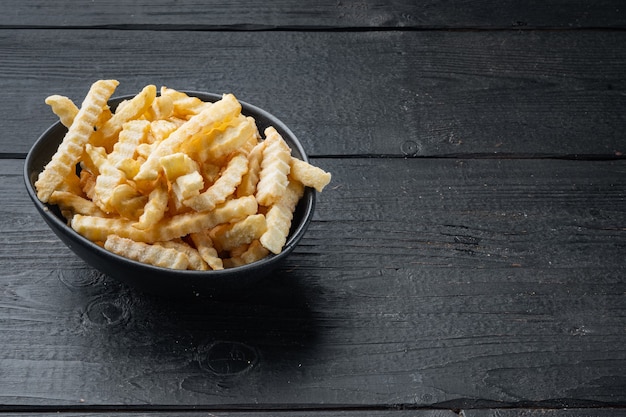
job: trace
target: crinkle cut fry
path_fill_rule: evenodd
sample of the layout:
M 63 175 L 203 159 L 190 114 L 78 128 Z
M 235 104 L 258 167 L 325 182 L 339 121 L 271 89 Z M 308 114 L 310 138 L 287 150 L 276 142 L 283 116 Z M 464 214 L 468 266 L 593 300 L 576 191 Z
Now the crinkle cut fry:
M 324 188 L 331 180 L 331 174 L 316 166 L 310 164 L 302 160 L 292 157 L 290 161 L 291 168 L 290 172 L 290 176 L 294 179 L 302 183 L 302 184 L 317 189 L 315 190 L 321 193 Z
M 241 266 L 255 262 L 264 258 L 269 254 L 269 250 L 262 246 L 259 240 L 253 240 L 242 253 L 236 256 L 229 258 L 224 261 L 227 267 L 232 267 Z
M 191 118 L 168 136 L 167 138 L 160 142 L 142 165 L 139 172 L 134 179 L 137 181 L 153 180 L 157 178 L 159 171 L 161 157 L 177 152 L 181 144 L 188 138 L 212 125 L 217 125 L 238 115 L 241 110 L 241 105 L 232 94 L 225 94 L 223 98 Z
M 202 176 L 197 170 L 188 174 L 183 175 L 178 177 L 172 186 L 172 190 L 176 196 L 179 201 L 183 201 L 189 198 L 192 198 L 199 195 L 200 191 L 204 186 L 204 181 Z
M 257 130 L 254 119 L 239 115 L 239 117 L 231 121 L 230 125 L 213 137 L 211 142 L 207 144 L 206 149 L 201 151 L 200 159 L 207 159 L 217 161 L 238 150 L 242 152 L 245 144 L 251 140 L 257 140 L 256 136 Z M 204 154 L 206 150 L 206 156 Z
M 112 165 L 117 166 L 123 159 L 132 159 L 134 156 L 136 147 L 140 144 L 143 143 L 150 129 L 150 122 L 143 120 L 133 120 L 125 123 L 119 135 L 118 140 L 113 146 L 113 151 L 107 156 Z
M 128 121 L 134 119 L 145 112 L 150 107 L 156 96 L 156 87 L 153 85 L 148 85 L 143 88 L 141 92 L 136 95 L 126 103 L 122 108 L 117 110 L 112 116 L 101 128 L 101 135 L 103 143 L 99 143 L 95 145 L 106 147 L 109 152 L 112 148 L 114 139 L 122 129 L 124 124 Z
M 253 241 L 259 239 L 261 235 L 265 232 L 267 228 L 265 216 L 262 214 L 251 215 L 240 221 L 226 225 L 215 233 L 213 237 L 215 244 L 223 250 L 228 251 L 240 246 L 249 244 Z
M 49 203 L 58 205 L 61 211 L 69 211 L 72 215 L 79 214 L 101 217 L 103 217 L 107 215 L 99 209 L 93 201 L 82 197 L 71 192 L 63 191 L 54 191 L 49 199 Z
M 192 247 L 186 243 L 182 241 L 175 241 L 171 241 L 157 242 L 156 244 L 166 248 L 173 249 L 183 253 L 187 256 L 189 263 L 188 269 L 204 271 L 209 269 L 209 266 L 204 260 L 201 256 L 198 250 Z
M 103 246 L 109 251 L 130 259 L 160 267 L 174 269 L 187 269 L 189 265 L 188 257 L 182 252 L 178 250 L 157 245 L 152 245 L 140 242 L 136 242 L 130 239 L 114 235 L 108 235 Z
M 243 175 L 248 171 L 248 159 L 243 155 L 239 154 L 231 159 L 223 173 L 215 183 L 204 192 L 200 194 L 183 201 L 183 204 L 197 211 L 209 211 L 219 204 L 223 203 L 228 197 L 234 193 L 236 188 L 241 182 Z
M 232 222 L 256 213 L 258 206 L 254 197 L 249 196 L 228 201 L 211 212 L 193 212 L 176 215 L 162 220 L 149 229 L 143 230 L 133 227 L 134 221 L 121 218 L 103 218 L 91 216 L 75 215 L 72 220 L 71 227 L 80 234 L 92 241 L 105 241 L 108 234 L 113 234 L 140 242 L 150 243 L 169 240 L 212 228 L 219 224 Z
M 263 246 L 275 254 L 280 253 L 285 244 L 290 229 L 294 211 L 297 204 L 304 192 L 304 186 L 300 183 L 296 181 L 290 181 L 286 191 L 278 202 L 270 208 L 266 214 L 266 220 L 267 230 L 259 239 Z
M 167 185 L 164 179 L 159 179 L 155 185 L 154 189 L 150 192 L 148 201 L 145 206 L 143 214 L 139 218 L 137 222 L 133 224 L 133 227 L 140 229 L 147 229 L 160 221 L 164 216 L 167 209 L 169 198 Z
M 59 121 L 66 127 L 68 128 L 70 127 L 79 111 L 79 108 L 74 104 L 72 100 L 65 96 L 57 95 L 51 95 L 45 99 L 45 103 L 50 106 L 53 113 L 59 117 Z
M 275 128 L 270 126 L 265 131 L 266 138 L 265 141 L 266 144 L 263 150 L 263 159 L 261 163 L 261 170 L 259 176 L 259 180 L 257 184 L 256 197 L 260 205 L 266 206 L 270 206 L 278 200 L 285 190 L 288 184 L 288 176 L 290 169 L 291 150 L 280 135 Z
M 269 254 L 269 250 L 262 245 L 259 240 L 255 240 L 249 245 L 248 249 L 241 254 L 240 257 L 244 262 L 246 264 L 252 263 L 262 259 Z
M 103 212 L 110 213 L 113 209 L 110 203 L 115 187 L 123 183 L 126 179 L 123 172 L 111 164 L 106 155 L 104 148 L 99 147 L 95 148 L 88 143 L 85 148 L 87 153 L 93 162 L 97 167 L 99 173 L 96 177 L 93 200 Z
M 93 128 L 99 116 L 107 105 L 108 100 L 120 83 L 116 80 L 100 80 L 93 83 L 65 137 L 54 155 L 39 176 L 35 184 L 38 198 L 44 203 L 48 201 L 52 193 L 58 188 L 60 184 L 75 167 L 81 156 L 85 145 L 93 132 Z
M 213 242 L 207 230 L 206 230 L 195 233 L 191 233 L 190 237 L 194 245 L 204 260 L 212 270 L 220 270 L 224 269 L 223 262 L 219 256 L 217 250 L 213 247 Z
M 248 154 L 248 172 L 243 176 L 240 184 L 237 189 L 237 196 L 240 197 L 248 195 L 252 195 L 255 193 L 257 184 L 259 179 L 259 174 L 261 167 L 260 165 L 263 157 L 263 151 L 266 145 L 265 140 L 257 143 Z
M 171 218 L 166 222 L 155 227 L 158 231 L 161 238 L 158 240 L 169 240 L 203 230 L 209 229 L 219 224 L 233 222 L 244 218 L 257 212 L 258 205 L 253 196 L 230 200 L 209 212 L 193 212 L 177 215 Z

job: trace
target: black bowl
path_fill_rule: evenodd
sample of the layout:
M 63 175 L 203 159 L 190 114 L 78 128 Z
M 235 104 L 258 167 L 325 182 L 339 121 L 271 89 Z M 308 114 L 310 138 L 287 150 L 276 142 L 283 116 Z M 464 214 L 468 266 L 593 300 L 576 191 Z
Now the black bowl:
M 37 197 L 34 184 L 44 167 L 48 163 L 66 134 L 67 129 L 58 121 L 46 130 L 37 140 L 26 157 L 24 168 L 25 183 L 29 195 L 38 211 L 55 234 L 75 253 L 87 263 L 108 276 L 147 292 L 168 295 L 226 295 L 248 290 L 252 284 L 271 273 L 294 249 L 305 233 L 312 218 L 315 205 L 315 190 L 307 187 L 295 211 L 290 232 L 282 252 L 276 255 L 272 254 L 262 260 L 243 266 L 214 271 L 175 270 L 153 266 L 125 258 L 108 251 L 85 238 L 69 227 L 56 206 L 42 203 Z M 274 126 L 291 148 L 293 156 L 308 161 L 302 146 L 290 129 L 274 116 L 262 109 L 241 101 L 243 115 L 254 117 L 260 132 L 269 126 Z M 190 95 L 212 103 L 221 99 L 221 95 L 201 92 L 185 91 Z M 113 110 L 122 101 L 132 96 L 123 96 L 109 100 L 109 104 Z

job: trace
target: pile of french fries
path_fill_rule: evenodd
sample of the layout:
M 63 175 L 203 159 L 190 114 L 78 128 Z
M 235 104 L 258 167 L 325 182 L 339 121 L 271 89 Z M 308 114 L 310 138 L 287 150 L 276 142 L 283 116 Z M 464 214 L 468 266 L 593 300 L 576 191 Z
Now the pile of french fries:
M 306 186 L 321 191 L 331 181 L 331 174 L 291 155 L 291 149 L 274 127 L 267 127 L 262 138 L 254 119 L 241 113 L 241 105 L 232 94 L 225 94 L 217 102 L 208 102 L 164 86 L 158 95 L 156 86 L 148 85 L 134 97 L 119 104 L 113 113 L 107 103 L 119 84 L 118 80 L 98 80 L 93 84 L 79 108 L 66 96 L 52 95 L 45 100 L 68 130 L 59 147 L 36 181 L 37 196 L 42 202 L 57 205 L 71 227 L 86 238 L 119 255 L 144 263 L 171 269 L 216 270 L 248 264 L 282 251 L 290 229 L 295 208 Z

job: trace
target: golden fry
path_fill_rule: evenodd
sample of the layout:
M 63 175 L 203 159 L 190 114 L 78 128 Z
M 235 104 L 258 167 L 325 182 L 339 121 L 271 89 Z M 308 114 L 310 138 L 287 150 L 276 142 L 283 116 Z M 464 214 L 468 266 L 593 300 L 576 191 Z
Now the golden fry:
M 154 121 L 165 120 L 169 118 L 173 115 L 174 107 L 173 100 L 169 97 L 161 95 L 155 98 L 152 104 L 146 111 L 144 114 L 147 120 Z
M 248 171 L 244 175 L 240 184 L 237 189 L 237 196 L 240 197 L 255 194 L 257 183 L 258 183 L 263 153 L 266 143 L 262 141 L 252 148 L 248 155 Z
M 205 192 L 190 198 L 183 201 L 183 204 L 197 211 L 208 211 L 212 210 L 218 205 L 224 202 L 229 196 L 233 194 L 236 188 L 240 183 L 243 176 L 247 170 L 248 165 L 247 158 L 242 155 L 238 155 L 231 159 L 223 173 L 215 183 Z
M 45 203 L 62 182 L 75 167 L 83 153 L 83 149 L 93 132 L 93 127 L 119 82 L 115 80 L 102 80 L 94 83 L 90 89 L 81 107 L 57 151 L 41 173 L 35 184 L 38 198 Z
M 89 144 L 86 144 L 86 151 L 97 168 L 99 172 L 95 183 L 93 200 L 104 212 L 109 213 L 115 209 L 110 204 L 115 188 L 119 185 L 124 183 L 126 179 L 124 173 L 109 162 L 104 148 L 100 147 L 96 148 Z
M 204 187 L 204 181 L 202 176 L 199 172 L 195 171 L 178 177 L 172 185 L 172 191 L 176 196 L 179 201 L 183 202 L 188 199 L 198 196 L 200 194 L 200 190 Z
M 252 197 L 241 197 L 243 198 L 230 200 L 209 212 L 191 212 L 173 216 L 165 221 L 160 223 L 154 228 L 158 237 L 156 240 L 169 240 L 173 238 L 185 236 L 189 234 L 212 228 L 219 224 L 225 223 L 234 222 L 256 213 L 258 208 L 256 200 Z
M 168 181 L 173 182 L 180 176 L 194 172 L 197 172 L 199 168 L 198 163 L 191 158 L 186 153 L 179 152 L 161 157 L 159 161 L 162 168 Z
M 109 233 L 141 242 L 151 243 L 170 240 L 212 228 L 219 224 L 237 221 L 256 213 L 258 206 L 254 197 L 244 197 L 239 199 L 230 200 L 210 212 L 194 212 L 181 214 L 165 218 L 148 229 L 143 230 L 133 227 L 134 221 L 119 217 L 111 218 L 102 218 L 91 216 L 75 215 L 71 222 L 71 227 L 91 241 L 104 241 Z
M 265 216 L 261 214 L 250 215 L 244 219 L 238 222 L 225 225 L 213 234 L 213 241 L 222 250 L 229 251 L 242 245 L 248 245 L 253 241 L 259 239 L 265 232 L 267 228 Z
M 100 130 L 102 143 L 95 143 L 94 146 L 102 146 L 110 150 L 115 142 L 116 138 L 125 123 L 142 115 L 149 108 L 156 97 L 156 87 L 153 85 L 147 85 L 143 90 L 115 112 L 111 118 L 104 124 Z
M 53 191 L 48 203 L 58 205 L 62 211 L 68 211 L 71 215 L 78 214 L 93 216 L 103 217 L 107 215 L 99 209 L 91 200 L 81 197 L 71 192 L 63 191 Z
M 299 159 L 292 157 L 290 161 L 291 168 L 290 173 L 291 177 L 296 180 L 307 186 L 314 188 L 320 193 L 331 180 L 331 174 L 319 168 Z
M 165 139 L 159 143 L 142 166 L 134 180 L 153 180 L 157 178 L 159 170 L 159 162 L 162 157 L 175 153 L 184 141 L 198 132 L 203 129 L 223 123 L 223 120 L 229 120 L 238 115 L 241 110 L 241 105 L 232 94 L 227 94 L 220 100 L 205 109 L 200 113 L 194 116 L 172 133 Z
M 209 266 L 204 260 L 197 249 L 192 247 L 186 243 L 182 241 L 176 241 L 172 240 L 172 241 L 157 242 L 156 244 L 165 248 L 174 249 L 180 252 L 185 254 L 189 262 L 188 269 L 195 270 L 208 270 Z
M 171 88 L 163 87 L 161 89 L 161 96 L 172 102 L 172 114 L 177 117 L 182 118 L 187 118 L 190 116 L 198 114 L 207 107 L 211 105 L 211 103 L 203 102 L 200 98 L 189 96 L 185 93 L 176 90 Z
M 291 150 L 274 127 L 270 127 L 265 130 L 266 138 L 265 140 L 266 144 L 263 153 L 263 159 L 261 163 L 261 169 L 257 186 L 256 197 L 259 203 L 264 206 L 269 206 L 276 202 L 284 192 L 288 184 L 288 176 L 290 169 Z
M 49 105 L 54 113 L 58 116 L 61 123 L 65 126 L 69 128 L 73 122 L 79 110 L 77 106 L 68 97 L 57 95 L 53 95 L 45 98 L 45 103 Z
M 149 143 L 159 142 L 165 139 L 180 126 L 176 123 L 169 120 L 160 119 L 152 122 L 150 126 L 151 140 Z
M 123 183 L 118 185 L 114 188 L 110 199 L 109 204 L 114 211 L 124 218 L 134 220 L 138 220 L 142 214 L 149 198 L 142 194 L 132 186 L 126 183 Z
M 144 230 L 151 227 L 160 221 L 165 215 L 169 199 L 167 184 L 162 180 L 157 182 L 154 189 L 150 193 L 148 197 L 148 201 L 144 207 L 144 210 L 137 222 L 132 225 L 133 227 Z
M 204 261 L 207 263 L 212 270 L 219 270 L 224 269 L 223 263 L 222 259 L 218 255 L 217 250 L 214 248 L 212 240 L 208 232 L 205 230 L 200 232 L 192 233 L 189 235 L 195 247 L 196 247 Z
M 115 166 L 125 159 L 133 159 L 135 155 L 135 151 L 138 146 L 146 140 L 150 127 L 150 122 L 143 120 L 133 120 L 124 124 L 122 129 L 119 134 L 118 140 L 114 144 L 112 152 L 108 156 L 109 162 Z
M 108 235 L 104 244 L 105 249 L 130 259 L 160 267 L 174 269 L 186 269 L 189 265 L 188 257 L 183 253 L 178 250 L 164 247 L 159 245 L 152 245 L 113 235 Z
M 286 191 L 277 203 L 270 208 L 266 214 L 267 230 L 260 238 L 262 245 L 275 254 L 280 253 L 286 241 L 291 225 L 295 208 L 304 191 L 303 185 L 299 182 L 291 181 L 288 186 Z
M 253 120 L 240 115 L 222 130 L 215 131 L 214 135 L 205 135 L 206 140 L 200 143 L 193 143 L 199 150 L 198 153 L 198 160 L 203 161 L 218 162 L 234 152 L 240 150 L 248 141 L 256 139 L 256 127 Z M 194 151 L 190 149 L 190 154 Z

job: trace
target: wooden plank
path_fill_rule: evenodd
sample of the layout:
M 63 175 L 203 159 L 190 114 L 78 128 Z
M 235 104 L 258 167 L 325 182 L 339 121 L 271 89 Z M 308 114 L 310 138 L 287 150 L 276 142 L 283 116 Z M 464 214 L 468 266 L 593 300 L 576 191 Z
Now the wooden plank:
M 292 0 L 272 0 L 261 3 L 249 2 L 221 2 L 179 1 L 175 3 L 165 0 L 127 2 L 120 0 L 87 3 L 75 8 L 75 1 L 12 0 L 3 2 L 3 11 L 0 15 L 0 25 L 5 27 L 56 26 L 147 26 L 152 28 L 167 27 L 192 27 L 204 29 L 221 28 L 248 30 L 282 28 L 315 29 L 344 28 L 536 28 L 626 27 L 626 15 L 619 0 L 597 0 L 591 3 L 583 0 L 530 0 L 522 3 L 512 0 L 495 1 L 487 0 L 469 2 L 396 0 L 392 2 L 327 0 L 304 3 Z
M 334 410 L 330 411 L 320 410 L 312 410 L 302 411 L 292 410 L 286 411 L 274 409 L 269 411 L 260 410 L 258 411 L 244 411 L 240 410 L 234 411 L 210 410 L 210 416 L 221 417 L 263 417 L 274 416 L 281 417 L 285 416 L 294 417 L 351 417 L 355 416 L 372 417 L 458 417 L 458 413 L 446 410 L 369 410 L 365 409 L 349 410 Z M 176 416 L 189 417 L 207 417 L 207 411 L 187 411 L 174 408 L 168 411 L 157 411 L 127 412 L 115 410 L 115 415 L 121 417 L 156 417 L 171 416 L 174 412 Z M 68 417 L 75 416 L 76 412 L 39 412 L 0 413 L 0 417 Z M 80 415 L 84 417 L 89 417 L 110 416 L 110 413 L 99 411 L 97 412 L 81 411 Z
M 521 416 L 528 417 L 589 417 L 615 417 L 626 416 L 626 410 L 623 409 L 607 408 L 600 409 L 596 408 L 591 409 L 587 408 L 579 408 L 577 409 L 528 409 L 524 410 L 514 409 L 494 409 L 472 410 L 463 410 L 463 417 L 517 417 Z
M 380 411 L 359 409 L 354 411 L 337 410 L 329 411 L 318 410 L 310 411 L 282 411 L 278 410 L 264 411 L 221 411 L 211 410 L 211 416 L 220 417 L 229 417 L 234 416 L 249 417 L 282 416 L 286 415 L 296 417 L 329 417 L 333 416 L 344 417 L 358 416 L 371 417 L 455 417 L 459 416 L 466 417 L 532 417 L 536 416 L 545 417 L 618 417 L 626 415 L 626 411 L 622 409 L 608 408 L 580 408 L 576 409 L 500 409 L 462 410 L 460 414 L 447 410 L 398 410 Z M 188 417 L 206 417 L 206 412 L 195 412 L 178 410 L 174 409 L 169 411 L 127 412 L 116 410 L 115 415 L 121 417 L 154 417 L 169 416 L 174 411 L 177 416 Z M 74 412 L 59 412 L 51 413 L 38 411 L 34 413 L 25 412 L 15 413 L 0 413 L 0 417 L 66 417 L 75 416 Z M 81 416 L 90 417 L 108 416 L 108 413 L 84 411 L 80 413 Z
M 208 410 L 211 416 L 222 417 L 240 416 L 245 417 L 287 416 L 300 417 L 329 417 L 333 416 L 342 417 L 360 416 L 367 417 L 459 417 L 520 417 L 532 417 L 536 416 L 545 417 L 619 417 L 626 415 L 626 410 L 608 407 L 604 408 L 544 409 L 522 409 L 518 408 L 500 409 L 461 410 L 460 414 L 453 410 L 431 409 L 396 410 L 383 411 L 363 409 L 347 410 L 335 410 L 331 411 L 319 410 L 300 411 L 294 410 L 285 411 L 274 409 L 270 410 L 246 411 L 239 410 L 235 411 Z M 189 417 L 203 417 L 207 415 L 207 411 L 186 411 L 173 408 L 168 411 L 158 411 L 126 412 L 116 409 L 114 414 L 123 417 L 155 417 L 168 416 L 174 413 L 178 416 Z M 74 416 L 76 412 L 46 412 L 38 411 L 33 413 L 28 412 L 10 413 L 0 413 L 0 417 L 47 417 L 51 416 L 62 417 Z M 79 415 L 87 417 L 110 416 L 108 412 L 99 411 L 95 412 L 81 411 Z
M 112 76 L 120 80 L 119 94 L 133 94 L 148 83 L 186 89 L 235 93 L 240 99 L 263 107 L 283 120 L 303 142 L 308 153 L 314 156 L 374 155 L 405 156 L 540 156 L 610 158 L 625 154 L 626 148 L 623 133 L 626 123 L 626 84 L 622 73 L 626 63 L 626 32 L 383 32 L 361 33 L 279 32 L 166 32 L 99 30 L 22 30 L 0 30 L 0 53 L 3 57 L 0 85 L 5 97 L 0 103 L 5 134 L 0 137 L 0 153 L 24 154 L 41 132 L 56 119 L 42 101 L 49 94 L 65 94 L 80 103 L 93 80 Z
M 0 160 L 0 192 L 4 197 L 0 227 L 0 288 L 0 403 L 6 406 L 79 407 L 95 406 L 216 407 L 439 407 L 447 409 L 524 406 L 553 408 L 626 405 L 625 297 L 626 197 L 626 161 L 467 160 L 367 159 L 315 159 L 315 163 L 334 173 L 333 183 L 320 196 L 314 221 L 301 244 L 275 275 L 232 298 L 183 304 L 145 295 L 121 286 L 84 265 L 45 228 L 23 190 L 19 160 Z

